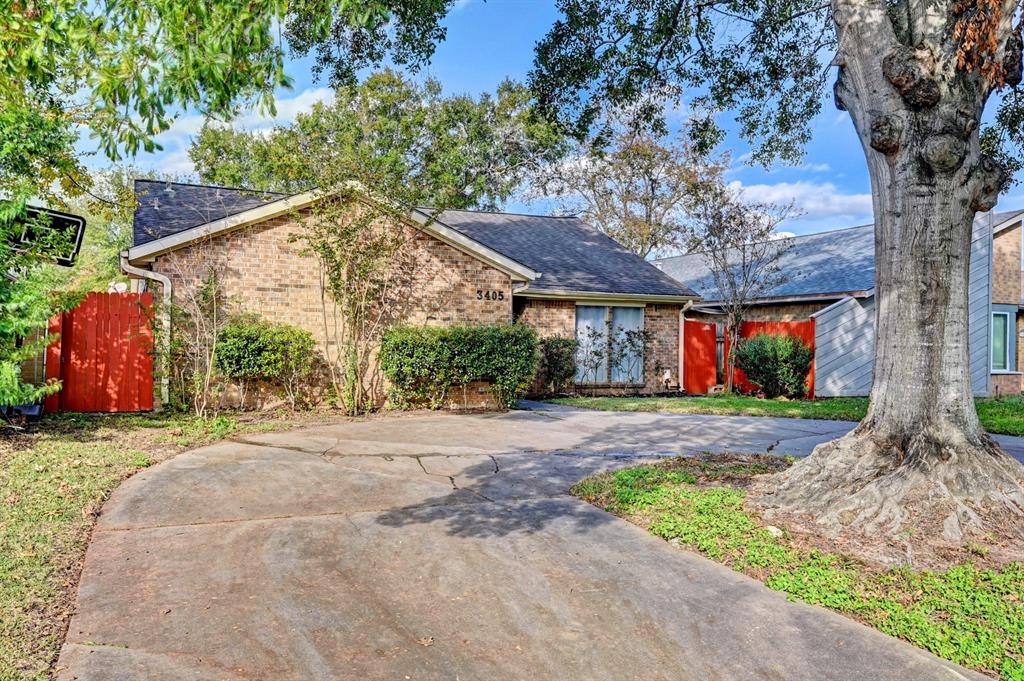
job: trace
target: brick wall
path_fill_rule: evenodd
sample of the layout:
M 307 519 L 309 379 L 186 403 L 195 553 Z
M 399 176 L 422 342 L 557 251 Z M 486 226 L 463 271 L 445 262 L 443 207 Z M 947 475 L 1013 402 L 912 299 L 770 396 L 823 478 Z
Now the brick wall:
M 1021 268 L 1022 226 L 1018 224 L 995 235 L 993 243 L 992 288 L 992 304 L 1018 305 L 1022 300 L 1022 275 Z M 992 395 L 1013 395 L 1020 394 L 1024 385 L 1024 377 L 1018 374 L 993 374 L 990 378 Z M 1024 339 L 1020 338 L 1020 333 L 1024 328 L 1024 320 L 1018 319 L 1015 326 L 1016 340 L 1016 368 L 1019 373 L 1024 367 Z
M 993 304 L 1008 304 L 1017 305 L 1022 301 L 1021 282 L 1021 246 L 1022 232 L 1021 225 L 1019 224 L 995 235 L 993 247 L 993 269 L 992 300 Z
M 535 329 L 540 337 L 562 336 L 571 338 L 575 336 L 575 301 L 531 299 L 521 299 L 522 303 L 517 312 L 517 321 Z
M 174 301 L 179 303 L 195 293 L 212 271 L 216 271 L 223 291 L 229 296 L 236 311 L 257 313 L 270 320 L 292 324 L 310 331 L 323 348 L 333 342 L 324 331 L 324 313 L 319 265 L 315 258 L 301 253 L 302 245 L 289 240 L 301 227 L 289 217 L 278 217 L 165 254 L 153 263 L 152 269 L 171 278 Z M 507 323 L 511 321 L 512 301 L 510 276 L 427 234 L 415 232 L 402 260 L 407 264 L 406 282 L 396 285 L 404 306 L 399 316 L 408 322 L 444 325 L 459 323 Z M 477 290 L 500 294 L 477 297 Z
M 680 305 L 652 305 L 645 306 L 644 325 L 652 334 L 652 343 L 645 366 L 645 391 L 663 390 L 662 378 L 665 368 L 670 371 L 673 385 L 678 383 L 678 353 Z M 517 306 L 517 321 L 535 328 L 541 338 L 558 335 L 568 337 L 575 337 L 575 301 L 530 299 L 521 299 Z M 598 388 L 597 393 L 617 393 L 623 390 L 618 387 Z
M 650 359 L 645 364 L 645 376 L 648 390 L 664 390 L 662 375 L 666 369 L 670 372 L 672 385 L 680 385 L 679 366 L 679 330 L 681 305 L 646 305 L 644 322 L 645 328 L 652 332 L 652 344 L 650 350 Z M 656 371 L 660 368 L 661 372 Z
M 308 219 L 308 215 L 295 218 L 287 216 L 274 218 L 159 256 L 151 268 L 171 278 L 173 299 L 178 306 L 196 293 L 213 270 L 217 273 L 222 291 L 229 297 L 231 312 L 257 313 L 270 321 L 295 325 L 311 332 L 325 358 L 336 359 L 338 333 L 326 331 L 320 269 L 317 258 L 301 253 L 303 246 L 290 238 L 302 229 L 298 220 Z M 389 321 L 445 326 L 460 323 L 510 323 L 512 319 L 512 295 L 510 276 L 430 235 L 408 227 L 408 243 L 393 261 L 396 274 L 388 307 Z M 482 394 L 474 385 L 461 406 L 476 407 L 494 403 L 488 391 Z M 372 359 L 367 379 L 374 399 L 383 400 L 384 389 Z M 334 311 L 328 295 L 327 314 Z

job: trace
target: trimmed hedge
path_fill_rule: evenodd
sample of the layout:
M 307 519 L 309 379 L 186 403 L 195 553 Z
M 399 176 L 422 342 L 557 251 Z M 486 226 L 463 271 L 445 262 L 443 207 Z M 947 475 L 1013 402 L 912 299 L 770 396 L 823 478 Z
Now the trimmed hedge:
M 252 314 L 238 316 L 219 333 L 215 354 L 216 367 L 225 376 L 240 383 L 244 408 L 245 383 L 249 381 L 265 381 L 281 386 L 294 409 L 303 384 L 312 373 L 316 356 L 314 339 L 308 331 L 288 324 L 271 322 Z
M 475 325 L 471 326 L 433 327 L 401 326 L 393 328 L 385 334 L 380 351 L 380 368 L 391 384 L 393 401 L 401 405 L 426 403 L 437 409 L 443 404 L 450 389 L 474 381 L 491 382 L 494 398 L 505 407 L 512 407 L 531 385 L 538 366 L 538 340 L 534 330 L 524 325 Z

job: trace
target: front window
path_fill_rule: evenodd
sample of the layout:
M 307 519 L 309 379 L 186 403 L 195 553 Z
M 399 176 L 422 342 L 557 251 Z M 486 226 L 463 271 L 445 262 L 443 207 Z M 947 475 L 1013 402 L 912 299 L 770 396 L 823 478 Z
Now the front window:
M 1011 349 L 1013 342 L 1013 338 L 1011 334 L 1011 315 L 1007 312 L 993 312 L 992 321 L 991 366 L 992 371 L 1011 371 Z
M 644 307 L 619 307 L 580 305 L 576 307 L 577 366 L 576 382 L 584 384 L 600 384 L 604 383 L 643 384 L 645 346 L 648 341 L 643 328 Z
M 576 383 L 606 383 L 608 379 L 608 308 L 603 306 L 576 306 L 577 367 Z

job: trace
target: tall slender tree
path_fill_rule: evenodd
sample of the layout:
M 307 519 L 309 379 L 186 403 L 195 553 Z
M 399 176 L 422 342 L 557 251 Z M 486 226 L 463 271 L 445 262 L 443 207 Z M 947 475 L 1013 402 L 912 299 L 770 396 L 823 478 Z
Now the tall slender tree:
M 726 392 L 733 392 L 736 361 L 735 349 L 739 347 L 742 324 L 753 301 L 764 296 L 773 288 L 785 284 L 786 276 L 779 266 L 779 261 L 792 245 L 791 239 L 779 238 L 777 228 L 784 221 L 798 216 L 792 203 L 779 205 L 745 200 L 740 190 L 720 182 L 707 187 L 690 205 L 691 250 L 702 253 L 717 293 L 708 297 L 717 300 L 726 318 L 726 337 L 730 350 L 726 356 L 725 379 Z

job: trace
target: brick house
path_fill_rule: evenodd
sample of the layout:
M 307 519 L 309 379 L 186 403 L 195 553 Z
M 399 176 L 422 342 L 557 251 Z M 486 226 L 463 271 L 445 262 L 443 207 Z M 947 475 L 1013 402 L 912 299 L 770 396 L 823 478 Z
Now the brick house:
M 868 225 L 792 238 L 791 245 L 778 262 L 784 281 L 753 302 L 746 318 L 763 321 L 790 321 L 815 319 L 815 394 L 820 397 L 867 395 L 871 386 L 874 346 L 874 226 Z M 969 292 L 969 347 L 973 388 L 977 395 L 1016 395 L 1024 391 L 1024 343 L 1020 340 L 1024 330 L 1024 297 L 1022 293 L 1022 211 L 984 213 L 976 217 L 972 241 Z M 684 285 L 702 294 L 702 301 L 685 315 L 688 319 L 716 321 L 723 319 L 717 290 L 702 253 L 655 260 L 655 265 Z
M 410 269 L 409 303 L 401 320 L 431 325 L 470 323 L 524 323 L 536 328 L 540 336 L 574 336 L 605 320 L 626 328 L 644 327 L 653 333 L 652 345 L 637 376 L 602 374 L 585 378 L 592 388 L 652 391 L 679 380 L 680 315 L 697 297 L 695 293 L 577 218 L 466 211 L 409 211 Z M 291 196 L 210 186 L 137 180 L 134 187 L 138 205 L 134 218 L 132 247 L 121 254 L 122 267 L 137 289 L 155 286 L 172 302 L 194 294 L 212 270 L 223 290 L 243 311 L 257 313 L 269 320 L 297 325 L 311 332 L 323 349 L 333 342 L 324 327 L 324 293 L 317 261 L 290 238 L 302 230 L 302 221 L 317 198 L 313 192 Z

